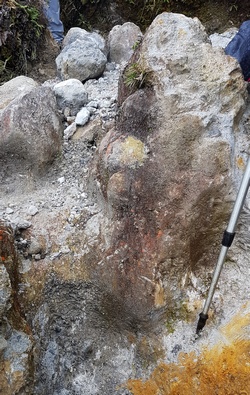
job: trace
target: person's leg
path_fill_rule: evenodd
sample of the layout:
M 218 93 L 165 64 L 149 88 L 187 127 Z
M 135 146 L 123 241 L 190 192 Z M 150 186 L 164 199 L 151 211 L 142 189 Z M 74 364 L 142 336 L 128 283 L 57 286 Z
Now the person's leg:
M 64 29 L 62 21 L 60 19 L 60 5 L 59 0 L 48 0 L 50 1 L 46 2 L 45 9 L 45 13 L 48 20 L 49 26 L 49 30 L 50 30 L 53 37 L 57 42 L 61 43 L 64 37 Z

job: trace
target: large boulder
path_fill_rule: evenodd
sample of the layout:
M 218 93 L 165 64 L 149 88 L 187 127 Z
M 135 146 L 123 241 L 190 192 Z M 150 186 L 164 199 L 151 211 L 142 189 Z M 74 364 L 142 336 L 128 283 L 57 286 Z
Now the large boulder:
M 99 34 L 96 32 L 89 32 L 84 29 L 77 27 L 72 27 L 67 33 L 63 41 L 63 49 L 67 46 L 69 46 L 77 40 L 81 40 L 84 42 L 88 42 L 96 47 L 98 47 L 102 52 L 106 54 L 107 50 L 106 43 L 105 39 Z
M 174 310 L 184 292 L 181 286 L 191 274 L 198 271 L 215 260 L 214 242 L 229 213 L 230 205 L 224 201 L 224 196 L 228 194 L 231 187 L 232 160 L 233 150 L 232 141 L 245 105 L 246 87 L 238 64 L 233 58 L 225 56 L 222 50 L 211 46 L 205 31 L 198 19 L 191 19 L 179 14 L 163 13 L 156 18 L 146 32 L 140 48 L 125 69 L 119 89 L 120 110 L 116 128 L 105 137 L 100 146 L 96 172 L 106 213 L 106 223 L 99 227 L 103 230 L 100 239 L 105 241 L 95 273 L 108 290 L 119 298 L 129 313 L 142 321 L 152 310 L 160 308 Z
M 0 86 L 0 110 L 1 110 L 7 106 L 10 102 L 18 96 L 23 95 L 30 92 L 30 91 L 39 86 L 39 85 L 36 81 L 31 78 L 24 76 L 19 76 L 12 79 Z
M 79 32 L 79 27 L 76 31 L 69 31 L 68 35 L 65 37 L 63 49 L 56 59 L 57 70 L 61 78 L 65 80 L 71 78 L 77 79 L 83 82 L 91 78 L 96 78 L 101 76 L 105 68 L 107 61 L 104 39 L 97 33 L 88 33 L 85 31 Z
M 44 87 L 39 87 L 26 94 L 19 96 L 3 109 L 0 116 L 0 149 L 1 151 L 0 164 L 3 169 L 14 172 L 21 171 L 28 171 L 32 174 L 42 174 L 49 165 L 61 151 L 62 141 L 62 123 L 57 109 L 57 105 L 55 97 L 51 89 Z
M 131 22 L 127 22 L 122 25 L 117 25 L 112 28 L 108 36 L 108 57 L 109 61 L 114 62 L 119 64 L 127 62 L 130 58 L 134 52 L 141 40 L 143 35 L 139 27 Z

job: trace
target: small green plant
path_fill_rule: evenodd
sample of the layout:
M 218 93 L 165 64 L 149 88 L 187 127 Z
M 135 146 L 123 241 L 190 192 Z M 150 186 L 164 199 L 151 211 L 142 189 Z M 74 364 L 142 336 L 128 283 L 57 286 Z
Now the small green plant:
M 140 40 L 137 41 L 133 44 L 132 49 L 135 51 L 138 47 L 140 43 Z
M 0 55 L 0 83 L 4 82 L 14 75 L 26 75 L 28 71 L 28 67 L 33 65 L 35 61 L 38 61 L 39 53 L 38 49 L 44 46 L 42 40 L 46 32 L 47 20 L 44 14 L 41 0 L 26 1 L 12 0 L 6 0 L 2 6 L 1 12 L 2 12 L 1 24 Z
M 136 88 L 138 89 L 142 87 L 145 83 L 148 76 L 149 72 L 140 65 L 140 63 L 132 63 L 125 72 L 124 77 L 124 81 L 125 85 L 129 88 Z
M 18 7 L 23 10 L 31 21 L 36 27 L 37 28 L 36 33 L 39 37 L 41 31 L 43 28 L 43 26 L 37 22 L 39 18 L 39 12 L 37 8 L 26 5 L 23 5 L 19 3 L 14 0 L 12 0 L 14 5 L 17 7 Z

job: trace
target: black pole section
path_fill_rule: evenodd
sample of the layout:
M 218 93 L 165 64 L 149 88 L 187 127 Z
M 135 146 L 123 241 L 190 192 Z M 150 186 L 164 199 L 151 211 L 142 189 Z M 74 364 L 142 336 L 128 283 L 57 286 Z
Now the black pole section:
M 196 332 L 197 336 L 199 334 L 202 329 L 203 329 L 206 324 L 206 322 L 208 318 L 208 314 L 200 313 L 199 316 L 200 317 L 198 321 Z

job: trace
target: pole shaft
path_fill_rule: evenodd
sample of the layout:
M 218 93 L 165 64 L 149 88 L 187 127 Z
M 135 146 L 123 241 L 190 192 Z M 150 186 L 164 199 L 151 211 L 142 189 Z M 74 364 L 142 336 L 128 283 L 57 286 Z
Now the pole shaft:
M 243 206 L 248 191 L 250 179 L 250 158 L 249 156 L 248 160 L 244 175 L 242 179 L 240 187 L 237 196 L 229 222 L 227 227 L 227 231 L 233 233 L 235 230 L 239 216 Z
M 222 246 L 215 270 L 214 271 L 213 277 L 211 283 L 206 301 L 205 302 L 203 310 L 203 314 L 208 314 L 209 308 L 212 301 L 213 296 L 221 273 L 222 269 L 226 256 L 228 249 L 227 247 L 223 246 Z
M 248 191 L 250 179 L 250 158 L 249 156 L 246 168 L 237 196 L 228 225 L 225 231 L 232 235 L 235 231 L 235 230 L 239 217 L 241 211 Z M 213 276 L 211 284 L 209 290 L 207 298 L 204 305 L 203 311 L 202 313 L 206 315 L 208 312 L 219 278 L 223 265 L 225 261 L 226 255 L 229 247 L 222 245 L 215 270 Z

